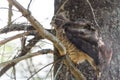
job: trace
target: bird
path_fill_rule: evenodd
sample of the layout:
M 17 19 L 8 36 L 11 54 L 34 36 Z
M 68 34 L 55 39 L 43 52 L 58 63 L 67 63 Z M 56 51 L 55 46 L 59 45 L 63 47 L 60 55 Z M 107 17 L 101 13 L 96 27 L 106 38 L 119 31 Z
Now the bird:
M 63 15 L 59 14 L 61 15 L 56 16 L 56 18 L 54 22 L 55 26 L 56 36 L 61 42 L 65 47 L 66 48 L 66 52 L 69 56 L 71 60 L 74 64 L 79 64 L 87 60 L 93 68 L 95 71 L 97 76 L 100 76 L 101 74 L 100 70 L 101 60 L 102 60 L 106 61 L 103 63 L 107 63 L 109 64 L 111 60 L 112 54 L 111 48 L 110 50 L 106 48 L 106 46 L 101 37 L 99 37 L 98 32 L 92 25 L 89 21 L 82 19 L 84 20 L 71 21 L 68 19 L 62 14 Z M 61 53 L 61 55 L 65 55 L 63 54 Z

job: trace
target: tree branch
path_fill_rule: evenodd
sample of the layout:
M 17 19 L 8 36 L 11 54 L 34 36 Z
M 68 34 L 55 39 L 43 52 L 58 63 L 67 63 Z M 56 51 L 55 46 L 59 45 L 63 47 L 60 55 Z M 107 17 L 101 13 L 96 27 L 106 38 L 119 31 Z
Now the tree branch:
M 17 63 L 23 60 L 36 56 L 49 53 L 53 53 L 54 52 L 50 49 L 44 49 L 30 54 L 28 54 L 27 55 L 17 58 L 16 58 L 12 60 L 7 61 L 2 63 L 0 63 L 0 68 L 6 65 L 14 63 Z
M 43 28 L 41 24 L 30 14 L 31 13 L 27 11 L 29 10 L 27 10 L 15 0 L 8 0 L 9 3 L 15 6 L 15 7 L 19 9 L 19 10 L 23 15 L 23 16 L 27 18 L 27 19 L 38 32 L 41 37 L 42 35 L 42 37 L 47 39 L 54 43 L 55 46 L 61 54 L 66 54 L 66 50 L 62 43 L 54 36 Z
M 42 38 L 37 36 L 39 35 L 35 35 L 35 37 L 29 41 L 29 44 L 25 46 L 21 52 L 18 56 L 13 58 L 14 59 L 15 59 L 22 56 L 26 55 L 31 49 L 31 48 Z M 1 76 L 8 70 L 13 66 L 17 64 L 16 63 L 12 63 L 5 66 L 5 67 L 0 70 L 0 76 Z
M 93 8 L 89 0 L 86 0 L 91 10 L 93 17 L 95 23 L 99 31 L 100 27 L 96 19 L 95 13 Z
M 38 32 L 41 37 L 42 35 L 42 37 L 47 39 L 51 41 L 52 43 L 53 41 L 53 43 L 57 49 L 58 49 L 59 53 L 65 55 L 66 54 L 66 49 L 62 43 L 53 35 L 44 29 L 40 23 L 29 13 L 31 12 L 29 12 L 15 0 L 8 0 L 9 3 L 13 5 L 17 8 L 19 9 L 19 10 L 23 15 L 23 16 L 27 18 L 27 19 Z M 69 59 L 68 55 L 66 55 L 68 58 L 66 58 L 67 63 L 69 67 L 70 66 L 71 66 L 73 70 L 77 73 L 78 73 L 79 77 L 80 76 L 82 75 L 74 69 L 74 67 L 70 65 L 71 64 L 67 62 L 72 61 Z M 74 77 L 78 80 L 79 80 L 76 76 Z
M 22 23 L 20 24 L 12 24 L 5 27 L 1 29 L 0 30 L 0 34 L 7 33 L 13 31 L 23 31 L 21 30 L 26 31 L 24 30 L 28 31 L 35 30 L 31 25 L 27 25 L 27 24 Z
M 36 29 L 31 25 L 26 24 L 22 23 L 18 24 L 12 24 L 10 25 L 0 29 L 0 34 L 6 33 L 14 31 L 31 31 L 30 34 L 31 35 L 36 35 L 37 33 L 38 32 L 34 30 Z M 55 33 L 54 29 L 44 29 L 46 30 L 52 34 L 55 35 Z
M 12 9 L 12 5 L 11 4 L 7 4 L 9 5 L 8 16 L 8 25 L 11 23 L 13 14 Z
M 35 32 L 35 28 L 31 25 L 22 23 L 18 24 L 11 24 L 10 26 L 6 26 L 6 27 L 0 29 L 0 34 L 6 33 L 14 31 L 30 31 L 30 35 L 34 35 L 38 34 L 36 30 Z M 44 29 L 46 30 L 52 34 L 55 35 L 55 30 L 53 29 Z
M 30 31 L 22 33 L 21 33 L 11 37 L 7 38 L 4 40 L 0 41 L 0 46 L 6 43 L 15 39 L 20 38 L 24 35 L 25 36 L 27 36 L 32 32 Z
M 66 62 L 68 63 L 66 63 L 70 69 L 71 73 L 72 73 L 76 80 L 86 80 L 86 79 L 82 73 L 76 68 L 70 59 L 69 56 L 66 56 L 66 60 L 67 58 Z

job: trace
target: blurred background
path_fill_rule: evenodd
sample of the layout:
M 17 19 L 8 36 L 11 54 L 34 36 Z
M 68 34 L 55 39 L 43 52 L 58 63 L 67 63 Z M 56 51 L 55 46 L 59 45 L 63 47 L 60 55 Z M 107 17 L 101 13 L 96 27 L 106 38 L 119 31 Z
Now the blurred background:
M 0 76 L 0 80 L 52 80 L 52 71 L 53 67 L 52 65 L 53 59 L 53 55 L 51 54 L 47 54 L 45 55 L 41 55 L 31 58 L 21 61 L 13 68 L 9 69 L 1 78 Z M 51 25 L 50 24 L 52 17 L 54 13 L 54 0 L 32 0 L 32 2 L 29 8 L 30 11 L 33 16 L 42 24 L 44 28 L 49 29 L 51 29 Z M 10 60 L 20 52 L 21 48 L 21 38 L 17 39 L 10 41 L 3 45 L 0 45 L 0 63 Z M 0 30 L 8 25 L 8 4 L 7 0 L 0 0 Z M 47 40 L 43 39 L 42 39 L 35 45 L 29 53 L 32 53 L 42 49 L 53 49 L 53 46 L 51 42 Z M 22 23 L 29 24 L 29 23 L 15 7 L 13 6 L 12 10 L 13 12 L 12 19 L 13 23 L 19 24 Z M 0 34 L 0 41 L 7 39 L 7 38 L 15 35 L 21 33 L 21 31 L 15 31 L 7 33 L 4 34 Z M 31 0 L 15 0 L 17 1 L 23 6 L 26 8 L 27 8 L 30 1 Z M 28 43 L 29 40 L 34 37 L 32 36 L 28 36 L 27 39 L 26 43 Z M 35 74 L 31 79 L 30 77 L 34 74 Z

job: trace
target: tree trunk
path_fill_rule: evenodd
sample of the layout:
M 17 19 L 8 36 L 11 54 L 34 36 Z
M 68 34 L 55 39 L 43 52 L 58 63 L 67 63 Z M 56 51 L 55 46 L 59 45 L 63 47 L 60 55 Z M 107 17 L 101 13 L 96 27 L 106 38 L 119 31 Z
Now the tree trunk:
M 100 80 L 116 80 L 120 79 L 120 5 L 120 1 L 118 0 L 69 0 L 65 3 L 64 10 L 58 11 L 61 6 L 65 1 L 66 0 L 55 0 L 55 15 L 57 11 L 58 13 L 62 11 L 66 13 L 67 18 L 68 18 L 72 21 L 74 21 L 84 19 L 90 21 L 94 27 L 98 30 L 104 41 L 107 46 L 111 47 L 113 51 L 113 55 L 112 60 L 109 66 L 105 68 L 102 72 L 102 74 Z M 55 65 L 54 75 L 56 76 L 56 80 L 74 80 L 74 78 L 66 67 L 67 66 L 63 66 L 60 68 L 61 64 L 60 62 Z M 96 77 L 94 71 L 91 67 L 88 62 L 81 63 L 83 64 L 78 65 L 79 70 L 82 72 L 87 79 L 88 80 L 96 80 Z M 59 55 L 55 55 L 55 62 L 60 57 Z M 58 54 L 57 49 L 55 53 L 56 54 Z M 58 73 L 58 69 L 60 69 L 60 70 Z M 57 71 L 57 76 L 56 74 Z

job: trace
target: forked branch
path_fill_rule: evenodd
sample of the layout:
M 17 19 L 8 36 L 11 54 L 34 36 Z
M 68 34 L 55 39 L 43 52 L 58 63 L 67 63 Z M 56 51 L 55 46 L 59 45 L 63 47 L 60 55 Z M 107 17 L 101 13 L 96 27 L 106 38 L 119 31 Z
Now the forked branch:
M 27 19 L 32 25 L 36 30 L 37 31 L 39 36 L 43 36 L 42 37 L 47 39 L 51 41 L 52 43 L 53 41 L 53 43 L 60 53 L 60 54 L 64 54 L 65 56 L 66 52 L 66 49 L 62 43 L 61 44 L 60 40 L 50 33 L 44 29 L 40 23 L 31 15 L 31 13 L 22 6 L 15 0 L 8 0 L 9 3 L 13 5 L 17 8 L 18 8 L 21 13 L 23 14 L 23 16 L 27 18 Z M 83 76 L 81 76 L 81 73 L 77 71 L 76 72 L 76 68 L 70 64 L 72 63 L 67 54 L 66 57 L 67 66 L 71 68 L 69 69 L 73 69 L 70 71 L 74 73 L 73 74 L 76 79 L 76 80 L 80 80 L 81 78 L 82 77 L 82 80 L 86 80 L 83 78 Z M 78 76 L 75 76 L 76 73 Z
M 23 16 L 27 18 L 27 19 L 37 31 L 41 37 L 42 36 L 44 38 L 45 38 L 53 42 L 55 46 L 59 51 L 61 53 L 62 53 L 66 54 L 66 50 L 62 43 L 54 36 L 43 28 L 41 24 L 34 18 L 28 10 L 27 10 L 15 0 L 8 0 L 9 3 L 13 5 L 17 8 L 19 9 L 19 10 L 23 15 Z

